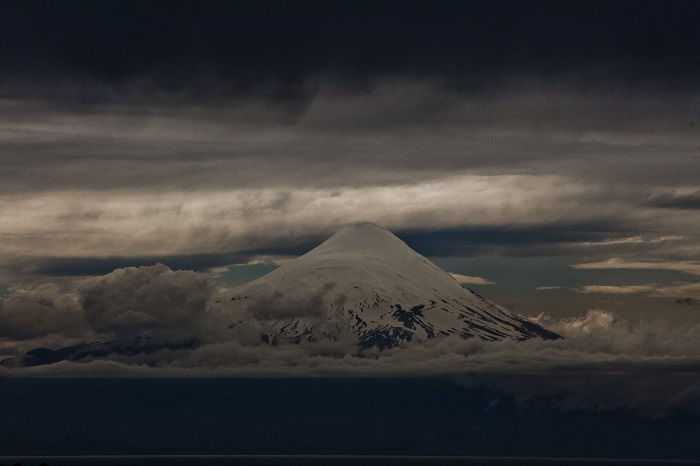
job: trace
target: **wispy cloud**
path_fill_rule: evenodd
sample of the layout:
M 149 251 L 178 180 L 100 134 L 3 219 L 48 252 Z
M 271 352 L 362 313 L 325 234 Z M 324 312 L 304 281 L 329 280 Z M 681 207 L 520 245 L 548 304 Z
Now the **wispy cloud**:
M 587 294 L 612 294 L 627 295 L 645 293 L 653 297 L 669 297 L 681 299 L 695 299 L 700 297 L 700 283 L 683 282 L 663 285 L 659 284 L 633 285 L 586 285 L 575 289 L 576 292 Z
M 468 276 L 460 274 L 450 272 L 449 274 L 460 284 L 465 284 L 488 285 L 492 285 L 496 283 L 484 278 L 472 276 Z
M 665 235 L 663 236 L 647 238 L 640 236 L 636 236 L 617 239 L 608 239 L 600 241 L 588 241 L 581 243 L 585 246 L 601 246 L 620 245 L 631 244 L 660 243 L 668 241 L 673 241 L 682 240 L 683 236 L 671 235 Z
M 686 210 L 700 210 L 700 191 L 695 188 L 691 188 L 689 189 L 678 189 L 671 191 L 656 193 L 649 196 L 644 202 L 645 205 L 661 208 L 666 208 Z
M 653 291 L 656 289 L 656 285 L 636 285 L 620 286 L 598 285 L 586 285 L 577 289 L 578 292 L 585 293 L 617 294 L 627 294 L 644 293 Z
M 608 269 L 653 270 L 668 270 L 682 272 L 694 275 L 700 275 L 700 263 L 689 261 L 676 261 L 672 262 L 666 261 L 652 262 L 636 261 L 618 258 L 612 258 L 605 261 L 575 264 L 572 267 L 576 269 Z
M 654 294 L 658 296 L 680 298 L 700 299 L 700 283 L 678 283 L 674 284 L 661 286 L 654 290 Z

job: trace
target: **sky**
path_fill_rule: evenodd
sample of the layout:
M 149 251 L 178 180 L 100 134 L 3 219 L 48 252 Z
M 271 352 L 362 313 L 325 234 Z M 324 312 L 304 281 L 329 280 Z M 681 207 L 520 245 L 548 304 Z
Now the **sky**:
M 170 2 L 4 1 L 0 5 L 0 355 L 11 356 L 39 346 L 58 347 L 122 329 L 124 306 L 148 313 L 174 342 L 203 337 L 210 298 L 221 289 L 240 285 L 313 248 L 347 223 L 363 220 L 381 224 L 419 252 L 491 300 L 568 335 L 567 343 L 530 342 L 529 350 L 556 354 L 547 370 L 584 369 L 603 354 L 607 371 L 623 362 L 677 375 L 657 393 L 672 393 L 668 405 L 700 406 L 697 386 L 678 374 L 697 369 L 700 291 L 700 3 L 687 1 L 399 1 L 359 2 L 304 1 Z M 183 357 L 170 355 L 139 363 L 189 368 L 214 360 L 255 373 L 267 369 L 285 373 L 322 354 L 337 363 L 347 349 L 289 349 L 303 356 L 270 356 L 270 349 L 217 341 Z M 514 351 L 510 343 L 488 347 L 473 342 L 455 349 L 443 342 L 421 352 L 460 364 L 466 355 L 485 362 Z M 396 352 L 369 368 L 364 360 L 351 360 L 352 371 L 403 373 L 414 356 Z M 575 403 L 626 404 L 625 391 L 604 400 L 572 390 Z M 651 394 L 637 404 L 649 412 L 662 412 Z M 323 362 L 309 370 L 348 373 Z M 540 362 L 532 358 L 522 370 L 541 371 Z M 132 302 L 137 290 L 154 300 Z

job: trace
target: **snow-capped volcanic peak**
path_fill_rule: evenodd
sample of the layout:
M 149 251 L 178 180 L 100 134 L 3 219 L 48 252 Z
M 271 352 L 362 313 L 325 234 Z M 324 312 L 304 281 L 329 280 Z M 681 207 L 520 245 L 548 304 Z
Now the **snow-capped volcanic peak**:
M 349 253 L 362 252 L 379 256 L 385 256 L 394 257 L 397 255 L 409 255 L 420 256 L 412 250 L 402 241 L 386 229 L 374 223 L 368 222 L 358 222 L 347 225 L 323 243 L 316 248 L 309 252 L 306 256 L 325 253 Z
M 262 338 L 273 342 L 285 337 L 293 341 L 335 338 L 342 334 L 355 335 L 362 346 L 391 347 L 406 341 L 421 341 L 439 336 L 458 335 L 465 337 L 476 336 L 486 340 L 523 339 L 532 337 L 559 338 L 555 334 L 494 304 L 471 291 L 463 288 L 447 273 L 410 248 L 392 233 L 376 224 L 363 222 L 348 225 L 312 251 L 282 266 L 257 280 L 232 290 L 224 298 L 231 329 L 248 314 L 266 322 Z

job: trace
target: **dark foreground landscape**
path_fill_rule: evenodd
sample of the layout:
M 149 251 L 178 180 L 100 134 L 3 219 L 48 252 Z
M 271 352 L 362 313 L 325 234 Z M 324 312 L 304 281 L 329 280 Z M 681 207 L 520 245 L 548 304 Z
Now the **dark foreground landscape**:
M 151 458 L 89 460 L 87 464 L 301 464 L 289 455 L 327 455 L 416 456 L 458 457 L 655 459 L 700 460 L 700 416 L 686 413 L 653 419 L 630 412 L 561 411 L 554 400 L 520 400 L 484 388 L 466 388 L 446 379 L 374 378 L 261 379 L 102 379 L 0 379 L 0 395 L 3 399 L 0 422 L 0 464 L 20 462 L 10 456 L 45 457 L 46 464 L 79 464 L 49 457 L 72 455 L 137 455 Z M 155 455 L 284 455 L 288 458 L 204 458 L 158 459 Z M 347 458 L 337 464 L 361 464 L 370 460 Z M 23 464 L 41 464 L 26 457 Z M 500 460 L 493 464 L 523 464 Z M 373 458 L 375 465 L 389 459 Z

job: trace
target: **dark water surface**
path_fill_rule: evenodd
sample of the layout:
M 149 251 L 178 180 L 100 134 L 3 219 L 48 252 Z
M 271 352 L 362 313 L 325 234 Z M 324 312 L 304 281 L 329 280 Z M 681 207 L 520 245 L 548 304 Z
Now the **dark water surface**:
M 27 466 L 188 466 L 305 466 L 325 465 L 354 466 L 362 465 L 373 466 L 407 465 L 420 466 L 418 465 L 508 466 L 542 465 L 549 466 L 578 466 L 591 464 L 596 466 L 631 465 L 651 466 L 664 465 L 698 465 L 700 462 L 686 461 L 638 460 L 608 460 L 533 458 L 490 458 L 486 457 L 476 458 L 453 457 L 347 456 L 212 456 L 207 457 L 189 456 L 154 456 L 150 457 L 124 456 L 122 457 L 0 457 L 0 466 L 5 464 Z
M 376 455 L 505 457 L 684 459 L 700 460 L 700 416 L 680 413 L 661 419 L 650 419 L 631 412 L 562 412 L 545 400 L 523 406 L 506 396 L 489 390 L 461 387 L 449 380 L 378 378 L 260 379 L 0 379 L 0 456 L 129 455 L 149 456 L 148 460 L 135 458 L 117 464 L 190 464 L 161 462 L 152 455 L 371 455 L 373 464 L 391 464 Z M 302 464 L 293 458 L 271 460 L 267 457 L 225 458 L 196 458 L 197 464 Z M 484 459 L 464 460 L 460 464 L 486 464 Z M 360 464 L 355 459 L 345 458 L 334 464 Z M 512 460 L 492 460 L 497 464 L 525 464 Z M 46 464 L 73 464 L 54 458 Z M 76 464 L 116 464 L 109 458 L 102 462 Z M 307 456 L 304 464 L 322 464 Z

